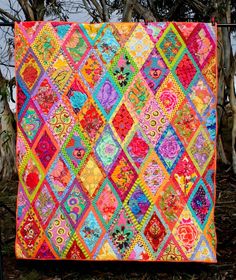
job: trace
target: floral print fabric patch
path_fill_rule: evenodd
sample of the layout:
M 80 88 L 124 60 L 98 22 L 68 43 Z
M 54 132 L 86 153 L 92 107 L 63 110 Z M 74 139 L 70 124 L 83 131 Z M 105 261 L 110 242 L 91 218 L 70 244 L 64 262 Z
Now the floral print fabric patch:
M 17 212 L 16 257 L 22 259 L 122 260 L 192 262 L 216 262 L 216 239 L 214 221 L 216 150 L 216 27 L 203 23 L 117 23 L 83 24 L 63 22 L 22 22 L 15 25 L 17 100 L 17 162 L 19 177 Z

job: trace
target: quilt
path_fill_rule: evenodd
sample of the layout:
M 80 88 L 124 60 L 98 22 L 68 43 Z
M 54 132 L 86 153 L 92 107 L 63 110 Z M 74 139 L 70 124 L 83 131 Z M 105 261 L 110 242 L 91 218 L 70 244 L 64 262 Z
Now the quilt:
M 216 51 L 216 26 L 206 23 L 163 22 L 147 23 L 105 23 L 95 24 L 64 22 L 21 22 L 15 24 L 15 58 L 17 89 L 17 165 L 19 177 L 15 250 L 18 259 L 60 260 L 64 259 L 83 260 L 164 261 L 181 262 L 216 262 L 216 238 L 214 221 L 216 155 L 216 108 L 217 96 Z

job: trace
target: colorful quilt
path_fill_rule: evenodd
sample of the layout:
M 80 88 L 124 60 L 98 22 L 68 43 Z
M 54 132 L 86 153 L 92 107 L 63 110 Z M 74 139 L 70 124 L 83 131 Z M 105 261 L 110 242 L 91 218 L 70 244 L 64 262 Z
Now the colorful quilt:
M 216 239 L 214 221 L 216 149 L 216 27 L 203 23 L 117 23 L 83 24 L 63 22 L 24 22 L 15 24 L 15 57 L 17 88 L 17 161 L 19 180 L 17 207 L 16 257 L 21 259 L 126 260 L 183 262 L 187 261 L 216 262 Z

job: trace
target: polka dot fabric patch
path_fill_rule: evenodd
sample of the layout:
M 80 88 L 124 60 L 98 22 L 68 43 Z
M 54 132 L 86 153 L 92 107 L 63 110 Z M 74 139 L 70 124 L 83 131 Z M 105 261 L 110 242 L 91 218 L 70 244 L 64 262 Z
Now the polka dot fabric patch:
M 216 238 L 214 222 L 216 156 L 216 70 L 216 27 L 206 23 L 111 23 L 91 24 L 60 22 L 20 22 L 15 25 L 15 48 L 17 95 L 17 162 L 19 178 L 15 250 L 17 259 L 58 260 L 100 260 L 190 262 L 216 262 Z

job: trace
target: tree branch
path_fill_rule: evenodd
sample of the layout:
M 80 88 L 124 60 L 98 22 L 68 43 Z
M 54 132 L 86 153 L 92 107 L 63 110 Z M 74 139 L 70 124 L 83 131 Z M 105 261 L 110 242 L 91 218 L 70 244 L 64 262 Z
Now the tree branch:
M 168 13 L 165 17 L 167 19 L 173 19 L 171 18 L 175 16 L 174 15 L 177 9 L 179 8 L 180 4 L 182 4 L 182 0 L 176 0 L 176 1 Z
M 101 7 L 97 1 L 95 0 L 88 0 L 92 2 L 92 3 L 96 9 L 98 13 L 101 20 L 103 20 L 103 11 Z
M 199 13 L 206 14 L 209 8 L 209 7 L 205 5 L 198 0 L 185 0 L 186 3 L 194 9 L 198 11 Z
M 106 6 L 105 0 L 100 0 L 101 6 L 102 4 L 103 16 L 103 21 L 108 22 L 109 20 L 109 14 L 107 8 L 107 4 Z
M 90 9 L 86 0 L 82 0 L 84 5 L 84 8 L 93 19 L 95 22 L 99 22 L 99 21 L 96 15 L 90 11 L 92 10 Z
M 133 8 L 145 21 L 149 22 L 156 21 L 156 19 L 152 12 L 148 9 L 144 7 L 144 6 L 137 2 L 135 2 L 133 6 Z
M 123 11 L 122 22 L 130 22 L 132 20 L 132 16 L 133 8 L 134 0 L 128 0 L 124 1 L 125 3 Z
M 15 68 L 15 65 L 5 63 L 1 62 L 0 61 L 0 65 L 8 67 Z
M 0 14 L 4 15 L 6 17 L 11 20 L 15 22 L 15 21 L 19 21 L 19 19 L 15 17 L 6 11 L 1 8 L 0 9 Z
M 26 20 L 35 20 L 35 18 L 32 8 L 29 4 L 28 2 L 27 4 L 27 0 L 18 0 L 18 2 L 22 9 L 25 15 Z

